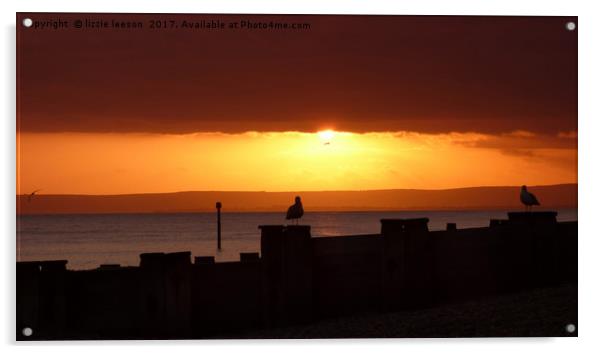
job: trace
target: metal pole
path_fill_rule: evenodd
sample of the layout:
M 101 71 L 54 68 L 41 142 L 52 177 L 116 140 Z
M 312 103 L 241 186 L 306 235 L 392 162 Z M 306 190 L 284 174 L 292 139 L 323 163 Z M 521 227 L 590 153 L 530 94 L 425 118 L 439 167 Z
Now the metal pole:
M 222 205 L 221 202 L 216 202 L 217 216 L 217 249 L 220 250 L 221 250 L 221 209 Z

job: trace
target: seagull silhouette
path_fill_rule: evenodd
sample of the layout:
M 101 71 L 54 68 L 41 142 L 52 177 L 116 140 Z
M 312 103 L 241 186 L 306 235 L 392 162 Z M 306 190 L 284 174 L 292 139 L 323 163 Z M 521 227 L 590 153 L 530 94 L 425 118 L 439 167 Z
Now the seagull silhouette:
M 297 225 L 298 224 L 298 220 L 302 217 L 304 213 L 303 207 L 300 196 L 296 196 L 295 199 L 295 203 L 289 207 L 286 216 L 286 220 L 290 220 L 291 219 L 295 221 Z
M 42 190 L 40 189 L 34 191 L 28 195 L 28 202 L 31 202 L 31 200 L 36 193 Z
M 533 205 L 540 205 L 540 204 L 535 195 L 527 191 L 527 188 L 524 184 L 521 188 L 520 197 L 520 201 L 525 205 L 526 211 L 531 211 Z

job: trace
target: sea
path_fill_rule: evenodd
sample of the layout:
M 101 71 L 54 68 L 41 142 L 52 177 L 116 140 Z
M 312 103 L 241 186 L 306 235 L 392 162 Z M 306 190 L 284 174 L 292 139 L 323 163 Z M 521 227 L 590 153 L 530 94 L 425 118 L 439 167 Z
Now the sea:
M 193 256 L 214 256 L 217 262 L 238 260 L 240 252 L 260 252 L 260 232 L 258 225 L 286 224 L 283 213 L 268 212 L 248 213 L 221 213 L 222 233 L 222 249 L 217 251 L 217 222 L 215 213 L 120 214 L 35 215 L 17 215 L 17 261 L 68 260 L 67 268 L 77 270 L 96 268 L 102 264 L 119 264 L 123 266 L 139 266 L 139 254 L 150 252 L 171 252 L 190 251 Z M 456 223 L 458 228 L 482 227 L 488 226 L 490 219 L 507 219 L 507 212 L 499 210 L 484 211 L 393 211 L 353 212 L 307 212 L 300 224 L 311 225 L 312 237 L 319 237 L 364 234 L 376 234 L 380 232 L 380 218 L 407 218 L 428 217 L 430 230 L 444 230 L 447 223 Z M 559 209 L 557 221 L 577 221 L 577 209 Z

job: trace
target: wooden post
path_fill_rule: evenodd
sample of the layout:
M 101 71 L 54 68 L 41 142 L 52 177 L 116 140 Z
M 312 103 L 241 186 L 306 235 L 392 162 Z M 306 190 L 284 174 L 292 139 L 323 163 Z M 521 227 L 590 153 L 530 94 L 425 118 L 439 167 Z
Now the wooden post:
M 217 249 L 220 250 L 221 250 L 221 209 L 222 205 L 221 202 L 216 202 L 217 216 Z
M 312 243 L 309 225 L 260 225 L 261 233 L 261 253 L 263 297 L 263 315 L 265 323 L 268 327 L 277 327 L 291 324 L 306 323 L 312 319 L 312 302 L 313 286 L 312 275 L 313 271 L 312 260 Z
M 383 258 L 382 262 L 383 300 L 384 310 L 414 309 L 430 304 L 433 291 L 430 287 L 432 283 L 432 267 L 433 261 L 429 249 L 428 218 L 418 218 L 416 219 L 381 219 L 381 234 L 383 238 Z

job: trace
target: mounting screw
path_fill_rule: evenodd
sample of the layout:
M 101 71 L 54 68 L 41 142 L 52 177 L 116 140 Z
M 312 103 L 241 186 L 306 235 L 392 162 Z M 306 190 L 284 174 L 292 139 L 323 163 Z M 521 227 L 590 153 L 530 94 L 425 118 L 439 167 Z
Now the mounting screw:
M 27 337 L 28 337 L 32 335 L 33 334 L 33 330 L 29 327 L 25 327 L 24 329 L 23 327 L 22 334 Z
M 573 324 L 568 324 L 565 329 L 569 333 L 574 333 L 576 329 L 576 326 Z
M 572 31 L 576 29 L 576 24 L 573 22 L 571 21 L 566 23 L 566 29 L 570 31 Z

